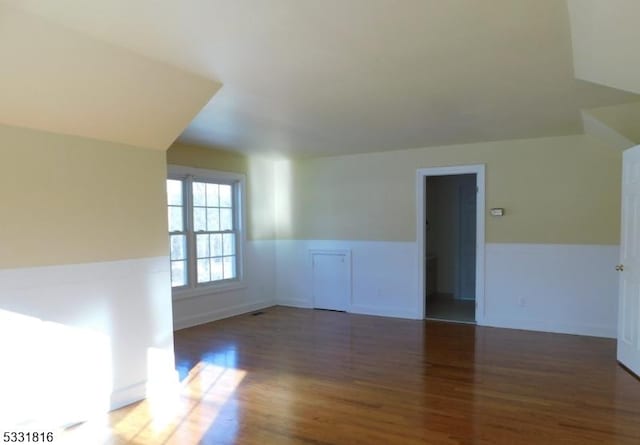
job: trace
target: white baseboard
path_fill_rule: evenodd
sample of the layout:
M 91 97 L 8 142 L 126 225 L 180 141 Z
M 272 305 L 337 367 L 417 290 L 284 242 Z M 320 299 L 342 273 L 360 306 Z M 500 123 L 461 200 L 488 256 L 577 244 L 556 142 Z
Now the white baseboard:
M 312 277 L 310 256 L 309 252 L 313 250 L 349 250 L 351 254 L 351 300 L 345 305 L 352 312 L 366 314 L 408 318 L 416 318 L 417 268 L 417 251 L 415 242 L 402 242 L 331 240 L 278 240 L 276 250 L 277 266 L 276 303 L 283 305 L 310 308 L 314 306 L 312 295 Z
M 423 319 L 422 315 L 417 311 L 413 310 L 401 309 L 390 307 L 369 306 L 359 305 L 352 305 L 349 312 L 357 314 L 379 316 L 413 319 Z
M 422 316 L 416 311 L 406 310 L 390 307 L 383 307 L 359 305 L 352 305 L 348 308 L 347 312 L 356 314 L 402 318 L 413 319 L 422 319 Z M 293 299 L 283 300 L 277 300 L 276 304 L 280 306 L 292 307 L 299 308 L 312 309 L 313 305 L 307 300 L 298 299 L 298 300 Z
M 282 306 L 292 307 L 299 308 L 312 308 L 313 306 L 308 300 L 298 299 L 277 299 L 276 302 L 277 305 Z
M 483 321 L 482 326 L 536 331 L 576 335 L 610 338 L 617 338 L 617 333 L 615 327 L 602 325 L 586 325 L 566 323 L 550 322 L 542 320 L 493 319 L 489 318 Z
M 613 268 L 617 261 L 619 247 L 615 245 L 504 244 L 488 243 L 485 250 L 485 290 L 484 311 L 476 314 L 479 325 L 607 337 L 615 337 L 617 328 L 617 277 Z M 308 253 L 310 249 L 349 249 L 352 253 L 352 296 L 349 306 L 351 312 L 372 315 L 420 319 L 421 298 L 417 284 L 417 243 L 337 240 L 278 240 L 276 244 L 276 304 L 309 308 L 314 307 L 311 292 L 311 267 Z
M 174 320 L 174 330 L 179 330 L 214 321 L 239 315 L 263 309 L 274 305 L 275 303 L 271 300 L 263 301 L 244 304 L 223 308 L 179 319 Z
M 145 380 L 123 388 L 113 391 L 111 397 L 111 404 L 110 409 L 114 410 L 139 401 L 146 398 L 147 381 Z
M 193 295 L 189 298 L 178 298 L 173 300 L 173 324 L 174 330 L 181 329 L 257 310 L 274 305 L 276 269 L 275 262 L 275 240 L 246 241 L 244 278 L 242 285 L 222 292 L 215 292 Z

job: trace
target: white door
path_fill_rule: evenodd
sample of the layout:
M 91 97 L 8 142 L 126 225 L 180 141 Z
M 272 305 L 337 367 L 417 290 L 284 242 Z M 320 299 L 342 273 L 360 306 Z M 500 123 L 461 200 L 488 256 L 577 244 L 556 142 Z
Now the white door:
M 344 252 L 311 252 L 312 270 L 312 295 L 315 308 L 345 311 L 349 309 L 351 283 L 350 280 L 350 255 Z
M 620 264 L 616 268 L 619 272 L 619 306 L 618 329 L 618 348 L 617 353 L 618 361 L 638 375 L 640 375 L 640 236 L 640 145 L 625 151 L 623 157 L 621 252 Z

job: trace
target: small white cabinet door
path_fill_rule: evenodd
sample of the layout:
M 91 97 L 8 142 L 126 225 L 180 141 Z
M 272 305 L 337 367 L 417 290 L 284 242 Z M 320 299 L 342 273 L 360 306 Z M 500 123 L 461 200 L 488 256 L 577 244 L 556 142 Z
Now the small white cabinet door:
M 618 361 L 636 374 L 640 376 L 640 145 L 625 151 L 623 155 L 622 210 L 621 221 L 621 242 L 620 263 L 616 268 L 619 272 L 619 306 L 617 356 Z
M 346 252 L 337 251 L 317 252 L 311 251 L 311 257 L 312 279 L 312 295 L 314 304 L 314 308 L 335 310 L 340 311 L 347 311 L 349 308 L 351 290 L 350 269 L 350 255 Z

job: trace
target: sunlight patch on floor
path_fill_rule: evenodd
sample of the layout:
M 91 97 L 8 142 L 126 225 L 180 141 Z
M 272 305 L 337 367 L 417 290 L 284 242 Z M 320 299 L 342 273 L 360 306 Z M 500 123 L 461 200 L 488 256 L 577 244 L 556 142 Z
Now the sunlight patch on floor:
M 63 434 L 64 444 L 110 443 L 133 443 L 139 445 L 164 443 L 169 444 L 194 444 L 199 442 L 217 418 L 221 410 L 233 397 L 235 391 L 246 376 L 246 371 L 200 361 L 192 368 L 188 376 L 180 386 L 178 391 L 174 391 L 169 387 L 166 392 L 159 391 L 159 387 L 144 401 L 123 408 L 101 417 L 69 429 Z

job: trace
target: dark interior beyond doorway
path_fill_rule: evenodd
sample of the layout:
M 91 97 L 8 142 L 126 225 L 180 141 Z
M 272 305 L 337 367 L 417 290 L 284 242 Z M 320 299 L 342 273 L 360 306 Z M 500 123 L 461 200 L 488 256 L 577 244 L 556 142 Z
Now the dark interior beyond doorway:
M 425 317 L 430 318 L 467 322 L 475 322 L 476 250 L 476 227 L 477 187 L 475 174 L 428 176 L 425 183 L 426 209 L 425 238 L 426 242 L 426 290 L 425 295 L 426 303 Z
M 437 293 L 427 296 L 426 309 L 427 318 L 465 322 L 471 323 L 475 322 L 475 300 L 463 300 L 454 298 L 452 294 L 439 294 Z

